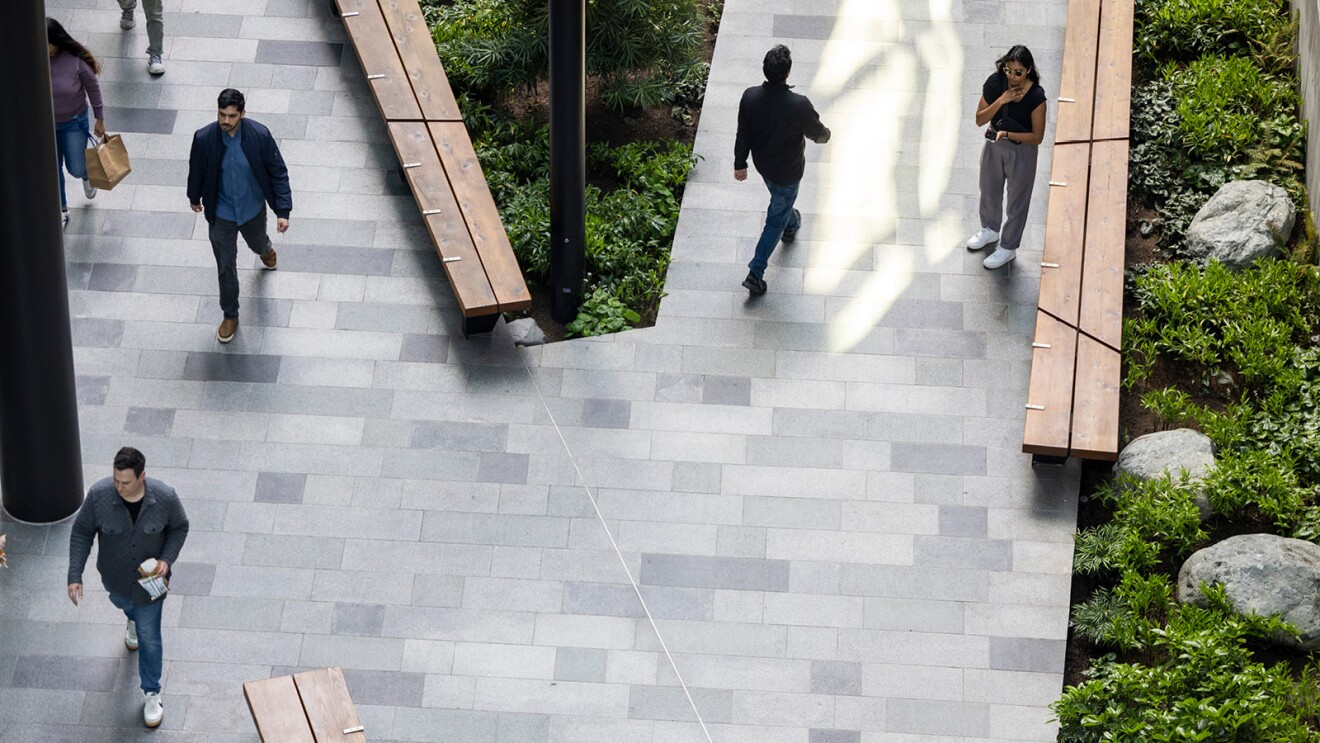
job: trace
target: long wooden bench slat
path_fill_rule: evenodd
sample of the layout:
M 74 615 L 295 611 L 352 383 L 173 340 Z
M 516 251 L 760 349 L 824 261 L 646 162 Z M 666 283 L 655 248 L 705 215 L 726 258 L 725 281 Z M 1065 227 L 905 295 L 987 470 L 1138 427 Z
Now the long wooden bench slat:
M 263 680 L 243 683 L 244 695 L 261 740 L 265 743 L 317 743 L 314 737 L 293 679 L 287 675 Z
M 1134 0 L 1104 0 L 1102 8 L 1095 85 L 1095 108 L 1091 138 L 1098 140 L 1125 138 L 1129 136 L 1133 54 Z
M 399 120 L 421 120 L 422 113 L 379 6 L 375 0 L 336 0 L 348 35 L 356 51 L 381 114 L 386 121 Z
M 1083 265 L 1083 246 L 1086 224 L 1088 181 L 1091 148 L 1088 142 L 1055 145 L 1051 171 L 1038 306 L 1068 324 L 1076 326 L 1081 303 L 1080 295 Z
M 1129 149 L 1127 140 L 1110 140 L 1092 144 L 1091 181 L 1089 191 L 1082 286 L 1082 296 L 1079 329 L 1116 350 L 1121 349 L 1123 309 L 1128 164 Z
M 531 298 L 466 129 L 461 122 L 430 122 L 428 126 L 455 195 L 467 221 L 468 229 L 502 311 L 521 310 L 531 306 Z
M 1077 342 L 1076 376 L 1074 391 L 1070 448 L 1072 455 L 1079 458 L 1112 461 L 1117 459 L 1119 444 L 1119 411 L 1121 360 L 1119 352 L 1083 334 L 1079 334 Z
M 1055 143 L 1086 141 L 1092 139 L 1092 119 L 1094 103 L 1096 62 L 1101 12 L 1101 0 L 1070 0 L 1069 5 L 1058 97 L 1066 100 L 1059 100 Z
M 293 678 L 317 743 L 366 743 L 365 732 L 344 733 L 344 729 L 358 728 L 361 724 L 340 667 L 332 667 L 297 673 Z
M 418 167 L 405 167 L 403 171 L 408 180 L 464 316 L 470 317 L 494 314 L 500 311 L 499 302 L 491 286 L 481 259 L 469 233 L 466 219 L 458 204 L 425 122 L 389 122 L 388 127 L 390 137 L 401 163 Z
M 430 121 L 458 121 L 462 118 L 446 74 L 437 54 L 434 42 L 417 0 L 379 0 L 380 7 L 393 38 L 399 56 L 408 75 L 423 118 Z
M 1078 332 L 1045 312 L 1038 310 L 1025 419 L 1023 452 L 1054 457 L 1065 457 L 1069 454 L 1071 412 L 1075 363 L 1075 354 Z

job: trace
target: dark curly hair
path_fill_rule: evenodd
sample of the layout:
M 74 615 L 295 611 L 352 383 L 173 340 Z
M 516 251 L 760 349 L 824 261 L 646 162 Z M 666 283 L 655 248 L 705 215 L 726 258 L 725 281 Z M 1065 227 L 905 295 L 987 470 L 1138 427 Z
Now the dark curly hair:
M 763 63 L 763 72 L 768 82 L 775 83 L 784 83 L 791 69 L 792 63 L 790 50 L 785 45 L 777 45 L 766 53 Z
M 1007 62 L 1016 62 L 1022 65 L 1027 71 L 1027 77 L 1034 83 L 1040 83 L 1040 77 L 1035 65 L 1033 56 L 1029 49 L 1023 45 L 1015 45 L 1002 57 L 996 60 L 996 69 L 1002 75 L 1006 75 L 1005 69 Z

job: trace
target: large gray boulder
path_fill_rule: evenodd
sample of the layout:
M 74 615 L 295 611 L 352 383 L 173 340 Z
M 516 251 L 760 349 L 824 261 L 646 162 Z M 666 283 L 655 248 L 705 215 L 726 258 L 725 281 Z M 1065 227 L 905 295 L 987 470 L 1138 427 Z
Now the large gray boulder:
M 1278 615 L 1301 631 L 1299 638 L 1277 638 L 1282 644 L 1310 651 L 1320 649 L 1320 545 L 1306 541 L 1265 534 L 1252 534 L 1231 537 L 1193 554 L 1180 569 L 1176 596 L 1181 603 L 1206 604 L 1200 585 L 1224 585 L 1227 597 L 1235 611 L 1243 614 Z
M 1286 244 L 1294 226 L 1295 208 L 1284 188 L 1264 181 L 1251 180 L 1230 182 L 1223 185 L 1195 216 L 1186 233 L 1186 247 L 1193 257 L 1202 260 L 1217 260 L 1231 268 L 1245 268 L 1261 258 L 1278 255 Z
M 1192 429 L 1175 429 L 1147 434 L 1132 441 L 1121 451 L 1113 468 L 1115 475 L 1128 474 L 1143 480 L 1158 479 L 1168 474 L 1177 482 L 1184 470 L 1192 481 L 1201 481 L 1215 464 L 1214 445 L 1208 437 Z M 1208 520 L 1213 513 L 1208 497 L 1198 488 L 1196 492 L 1196 503 L 1202 520 Z

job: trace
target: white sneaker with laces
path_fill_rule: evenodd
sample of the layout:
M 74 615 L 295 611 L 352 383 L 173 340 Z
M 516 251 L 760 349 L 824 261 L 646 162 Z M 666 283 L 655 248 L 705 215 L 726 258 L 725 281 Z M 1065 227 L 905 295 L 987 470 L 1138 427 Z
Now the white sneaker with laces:
M 149 55 L 148 70 L 151 75 L 160 75 L 164 73 L 165 69 L 161 57 L 158 55 Z
M 1016 250 L 1012 250 L 1001 248 L 996 248 L 994 252 L 983 261 L 983 266 L 987 269 L 996 269 L 1001 267 L 1012 261 L 1016 258 Z
M 982 227 L 980 230 L 967 240 L 966 245 L 967 249 L 971 251 L 980 250 L 999 239 L 999 232 Z
M 94 199 L 97 193 L 97 189 L 91 185 L 88 179 L 82 179 L 83 191 L 87 199 Z
M 144 692 L 144 708 L 143 713 L 144 723 L 147 727 L 154 728 L 159 726 L 163 718 L 163 706 L 158 692 Z
M 128 650 L 133 651 L 137 650 L 139 646 L 135 622 L 132 620 L 128 620 L 126 629 L 125 640 L 125 644 Z

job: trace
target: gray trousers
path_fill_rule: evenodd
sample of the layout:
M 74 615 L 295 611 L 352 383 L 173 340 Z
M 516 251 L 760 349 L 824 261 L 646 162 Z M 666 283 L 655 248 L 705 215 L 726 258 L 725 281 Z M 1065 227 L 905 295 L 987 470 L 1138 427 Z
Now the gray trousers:
M 1020 246 L 1035 181 L 1038 145 L 1026 144 L 1014 144 L 1007 139 L 985 142 L 980 163 L 980 226 L 1000 233 L 998 247 L 1014 251 Z M 1007 214 L 1004 213 L 1005 183 L 1007 183 Z
M 149 45 L 146 52 L 150 56 L 163 56 L 163 0 L 142 0 L 143 11 L 145 18 Z M 133 11 L 138 5 L 137 0 L 118 0 L 121 9 L 127 11 Z
M 219 302 L 225 318 L 237 318 L 239 314 L 239 284 L 237 270 L 237 237 L 241 233 L 249 249 L 258 256 L 265 254 L 272 246 L 266 230 L 266 210 L 264 206 L 257 216 L 240 226 L 234 222 L 218 218 L 210 224 L 208 231 L 218 269 Z

